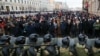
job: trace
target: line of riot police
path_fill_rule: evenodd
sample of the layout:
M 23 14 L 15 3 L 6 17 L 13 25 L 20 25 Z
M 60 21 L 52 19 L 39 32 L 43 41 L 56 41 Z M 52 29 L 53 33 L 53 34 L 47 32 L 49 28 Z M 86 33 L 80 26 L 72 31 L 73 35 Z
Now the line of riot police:
M 92 55 L 95 54 L 97 52 L 100 52 L 100 50 L 98 51 L 96 49 L 96 52 L 93 50 L 94 48 L 99 49 L 100 47 L 100 38 L 90 39 L 84 34 L 79 34 L 78 38 L 71 38 L 68 36 L 61 38 L 55 38 L 51 35 L 49 34 L 43 35 L 45 36 L 41 38 L 38 34 L 32 34 L 27 38 L 23 37 L 25 36 L 20 36 L 16 38 L 17 37 L 12 37 L 8 35 L 1 36 L 0 39 L 0 56 L 38 56 L 40 53 L 40 56 L 46 56 L 46 54 L 52 56 L 62 56 L 60 55 L 61 53 L 60 49 L 63 48 L 69 48 L 69 52 L 72 53 L 73 56 L 78 56 L 78 53 L 76 49 L 77 46 L 78 48 L 77 43 L 80 43 L 78 44 L 86 47 L 83 47 L 87 50 L 87 54 L 90 56 L 94 56 Z

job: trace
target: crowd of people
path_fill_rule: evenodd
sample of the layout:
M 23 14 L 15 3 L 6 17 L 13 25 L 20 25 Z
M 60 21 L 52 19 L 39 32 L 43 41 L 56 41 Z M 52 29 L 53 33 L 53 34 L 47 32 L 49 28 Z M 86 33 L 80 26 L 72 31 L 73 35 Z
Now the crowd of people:
M 62 36 L 62 37 L 66 36 L 70 36 L 75 37 L 79 35 L 77 34 L 83 33 L 90 37 L 100 37 L 100 17 L 96 15 L 90 14 L 86 12 L 81 11 L 81 12 L 79 11 L 75 12 L 69 11 L 65 12 L 59 11 L 61 12 L 51 13 L 41 14 L 39 13 L 35 15 L 24 16 L 20 17 L 10 17 L 6 18 L 6 17 L 1 18 L 0 16 L 0 36 L 4 35 L 2 34 L 14 36 L 16 37 L 19 36 L 28 36 L 33 33 L 36 33 L 40 35 L 41 36 L 46 35 L 44 34 L 50 33 L 53 37 Z

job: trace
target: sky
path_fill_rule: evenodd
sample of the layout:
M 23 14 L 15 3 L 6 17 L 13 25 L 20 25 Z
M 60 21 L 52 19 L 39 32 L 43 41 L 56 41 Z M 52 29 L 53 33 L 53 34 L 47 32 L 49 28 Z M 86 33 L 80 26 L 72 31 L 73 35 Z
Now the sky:
M 57 1 L 66 2 L 69 8 L 75 8 L 79 7 L 82 8 L 82 0 L 54 0 Z

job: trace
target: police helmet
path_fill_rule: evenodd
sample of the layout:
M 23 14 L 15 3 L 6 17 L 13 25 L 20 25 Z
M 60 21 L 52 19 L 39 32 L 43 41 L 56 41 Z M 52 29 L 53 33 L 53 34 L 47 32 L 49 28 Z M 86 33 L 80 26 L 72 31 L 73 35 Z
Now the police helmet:
M 44 42 L 50 42 L 53 37 L 51 34 L 46 34 L 44 37 Z
M 95 40 L 95 44 L 94 44 L 96 48 L 100 48 L 100 38 L 98 38 Z
M 16 45 L 21 44 L 25 44 L 25 37 L 23 36 L 18 36 L 20 37 L 16 38 L 15 43 Z
M 85 41 L 86 36 L 83 34 L 79 34 L 78 37 L 79 41 Z
M 9 44 L 10 40 L 10 36 L 8 35 L 3 35 L 5 36 L 1 36 L 0 41 L 0 45 L 3 44 L 7 43 L 8 42 Z
M 31 34 L 29 37 L 30 42 L 37 42 L 38 39 L 36 39 L 40 36 L 37 34 Z
M 64 37 L 62 40 L 62 44 L 65 45 L 69 46 L 70 41 L 69 38 L 70 37 Z

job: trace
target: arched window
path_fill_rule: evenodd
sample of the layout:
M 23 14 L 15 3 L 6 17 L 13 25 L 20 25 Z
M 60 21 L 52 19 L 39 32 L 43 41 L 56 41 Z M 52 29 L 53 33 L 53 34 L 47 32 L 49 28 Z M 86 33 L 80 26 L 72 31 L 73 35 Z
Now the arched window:
M 4 10 L 4 8 L 5 7 L 1 6 L 1 10 Z

